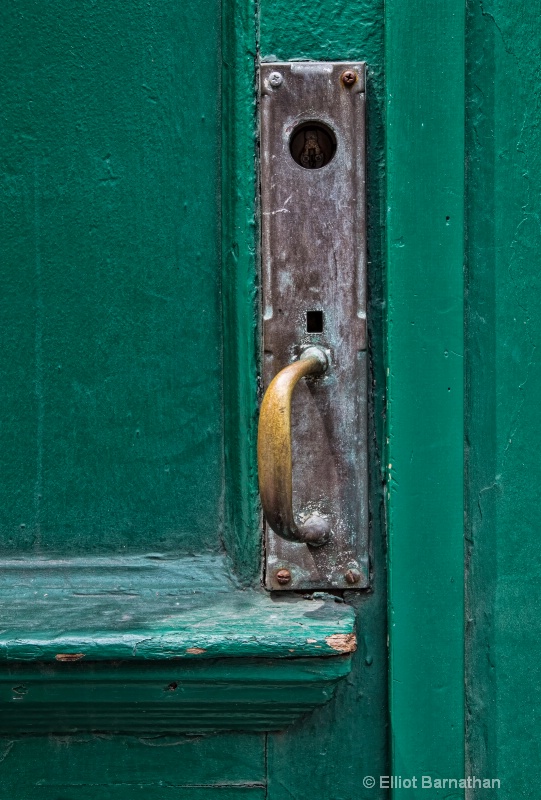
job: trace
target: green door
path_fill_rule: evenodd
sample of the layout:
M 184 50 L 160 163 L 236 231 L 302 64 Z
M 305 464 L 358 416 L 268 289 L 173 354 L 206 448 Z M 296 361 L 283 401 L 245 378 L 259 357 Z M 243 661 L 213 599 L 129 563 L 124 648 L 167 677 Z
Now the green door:
M 255 456 L 258 398 L 259 323 L 255 76 L 258 58 L 364 59 L 370 64 L 371 253 L 381 259 L 380 202 L 381 125 L 377 111 L 382 94 L 382 18 L 379 3 L 359 4 L 314 30 L 303 9 L 267 2 L 258 12 L 250 2 L 131 2 L 10 0 L 2 4 L 1 284 L 0 537 L 2 616 L 0 627 L 0 796 L 14 800 L 98 800 L 128 798 L 333 798 L 361 797 L 363 775 L 386 773 L 386 635 L 377 456 L 382 432 L 374 425 L 372 556 L 372 589 L 336 595 L 269 594 L 261 587 L 261 529 Z M 352 653 L 351 638 L 359 615 L 358 648 Z M 371 17 L 370 27 L 357 23 L 360 12 Z
M 191 0 L 4 0 L 0 5 L 0 378 L 0 800 L 333 800 L 538 798 L 539 568 L 536 480 L 539 460 L 538 346 L 539 130 L 539 10 L 536 3 L 405 0 L 223 0 L 205 4 Z M 369 588 L 355 591 L 269 593 L 262 587 L 262 531 L 255 456 L 261 368 L 257 76 L 260 63 L 297 60 L 366 61 L 369 386 Z

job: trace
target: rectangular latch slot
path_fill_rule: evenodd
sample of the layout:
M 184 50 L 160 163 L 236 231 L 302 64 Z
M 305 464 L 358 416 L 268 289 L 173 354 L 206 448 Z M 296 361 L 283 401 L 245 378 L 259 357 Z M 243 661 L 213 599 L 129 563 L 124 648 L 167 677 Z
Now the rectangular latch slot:
M 315 310 L 311 311 L 306 311 L 306 333 L 323 333 L 323 311 L 319 310 Z

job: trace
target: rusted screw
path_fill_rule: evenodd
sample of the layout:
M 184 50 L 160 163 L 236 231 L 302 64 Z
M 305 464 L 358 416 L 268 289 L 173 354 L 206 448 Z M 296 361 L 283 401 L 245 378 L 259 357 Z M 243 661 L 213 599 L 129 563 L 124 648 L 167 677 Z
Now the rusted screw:
M 283 82 L 283 78 L 282 74 L 276 71 L 274 71 L 269 74 L 268 81 L 270 85 L 274 88 L 278 88 Z
M 347 583 L 351 585 L 358 583 L 361 577 L 361 575 L 359 571 L 355 569 L 348 569 L 344 576 Z
M 279 569 L 275 574 L 276 581 L 281 585 L 287 585 L 291 580 L 291 574 L 289 570 L 285 569 Z
M 352 70 L 347 70 L 342 73 L 341 78 L 342 81 L 345 86 L 349 87 L 354 85 L 357 79 L 357 73 Z

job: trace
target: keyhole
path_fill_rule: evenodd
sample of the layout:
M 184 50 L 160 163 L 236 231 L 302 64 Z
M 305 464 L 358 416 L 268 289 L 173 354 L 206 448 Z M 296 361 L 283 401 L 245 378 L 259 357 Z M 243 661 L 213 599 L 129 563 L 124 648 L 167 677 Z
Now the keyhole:
M 329 163 L 335 155 L 336 149 L 336 139 L 331 129 L 323 123 L 314 121 L 301 124 L 294 129 L 290 139 L 290 151 L 293 158 L 301 167 L 308 169 L 318 169 Z

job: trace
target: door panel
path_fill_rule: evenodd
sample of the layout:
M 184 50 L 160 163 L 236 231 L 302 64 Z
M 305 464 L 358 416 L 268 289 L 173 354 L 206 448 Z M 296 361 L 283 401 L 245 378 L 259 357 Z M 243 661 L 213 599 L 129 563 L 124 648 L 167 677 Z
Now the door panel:
M 174 660 L 181 692 L 183 659 L 197 659 L 204 646 L 175 649 L 179 630 L 188 638 L 193 618 L 211 628 L 227 594 L 236 638 L 226 629 L 214 648 L 240 641 L 277 650 L 289 667 L 283 682 L 303 714 L 298 655 L 311 646 L 306 682 L 318 680 L 317 656 L 335 657 L 347 676 L 318 692 L 328 702 L 280 732 L 167 736 L 100 733 L 39 736 L 11 735 L 0 743 L 0 782 L 10 800 L 41 797 L 53 800 L 187 797 L 346 800 L 377 796 L 361 785 L 363 775 L 386 771 L 386 649 L 380 453 L 383 402 L 381 238 L 382 176 L 382 3 L 369 0 L 338 10 L 327 0 L 318 7 L 265 0 L 260 10 L 261 52 L 257 53 L 255 8 L 249 0 L 207 5 L 177 2 L 124 4 L 85 2 L 76 6 L 57 0 L 43 8 L 32 0 L 18 0 L 2 10 L 6 107 L 3 182 L 7 200 L 2 215 L 6 253 L 0 311 L 6 321 L 0 467 L 3 478 L 0 544 L 5 556 L 28 555 L 33 567 L 53 554 L 86 568 L 86 590 L 99 572 L 96 607 L 109 616 L 112 647 L 118 610 L 133 594 L 143 599 L 124 629 L 162 647 L 159 658 Z M 286 596 L 276 617 L 276 599 L 262 592 L 259 579 L 260 527 L 254 495 L 258 328 L 255 204 L 255 69 L 257 56 L 265 58 L 359 59 L 368 61 L 368 182 L 371 340 L 375 397 L 370 424 L 371 453 L 370 482 L 372 590 L 317 602 Z M 71 573 L 57 591 L 52 629 L 69 642 L 83 582 Z M 334 656 L 324 636 L 328 618 L 351 620 L 355 607 L 359 646 L 349 673 L 350 652 Z M 137 553 L 182 556 L 177 585 L 144 577 Z M 264 687 L 251 683 L 260 709 L 262 687 L 270 708 L 282 686 L 270 664 Z M 71 665 L 83 699 L 93 670 L 89 657 Z M 47 664 L 34 668 L 57 681 L 65 653 L 55 663 L 53 630 Z M 169 611 L 177 592 L 198 613 L 189 619 Z M 263 642 L 252 607 L 255 596 L 269 634 Z M 31 569 L 27 572 L 25 612 L 33 614 Z M 101 564 L 114 555 L 122 564 L 113 578 Z M 127 685 L 128 668 L 115 664 L 119 692 Z M 27 686 L 15 684 L 13 701 L 25 703 Z M 243 669 L 260 666 L 263 658 L 245 658 Z M 30 639 L 27 656 L 45 658 Z M 220 589 L 208 564 L 219 561 Z M 310 607 L 294 618 L 287 609 Z M 160 696 L 171 684 L 152 686 Z M 323 639 L 311 638 L 312 625 Z
M 30 737 L 4 742 L 0 745 L 0 797 L 21 800 L 77 800 L 82 797 L 94 800 L 129 800 L 140 797 L 149 800 L 168 800 L 172 797 L 225 800 L 242 796 L 250 800 L 262 798 L 265 766 L 262 736 L 246 734 L 193 736 L 131 737 L 104 735 L 85 735 L 70 737 Z
M 4 4 L 1 12 L 3 87 L 1 188 L 4 199 L 1 220 L 2 264 L 0 297 L 3 399 L 0 415 L 0 549 L 47 553 L 218 550 L 222 515 L 223 451 L 220 284 L 220 94 L 217 90 L 220 59 L 220 3 L 206 3 L 204 15 L 196 5 L 183 3 L 69 3 L 58 0 L 46 5 L 27 0 Z

